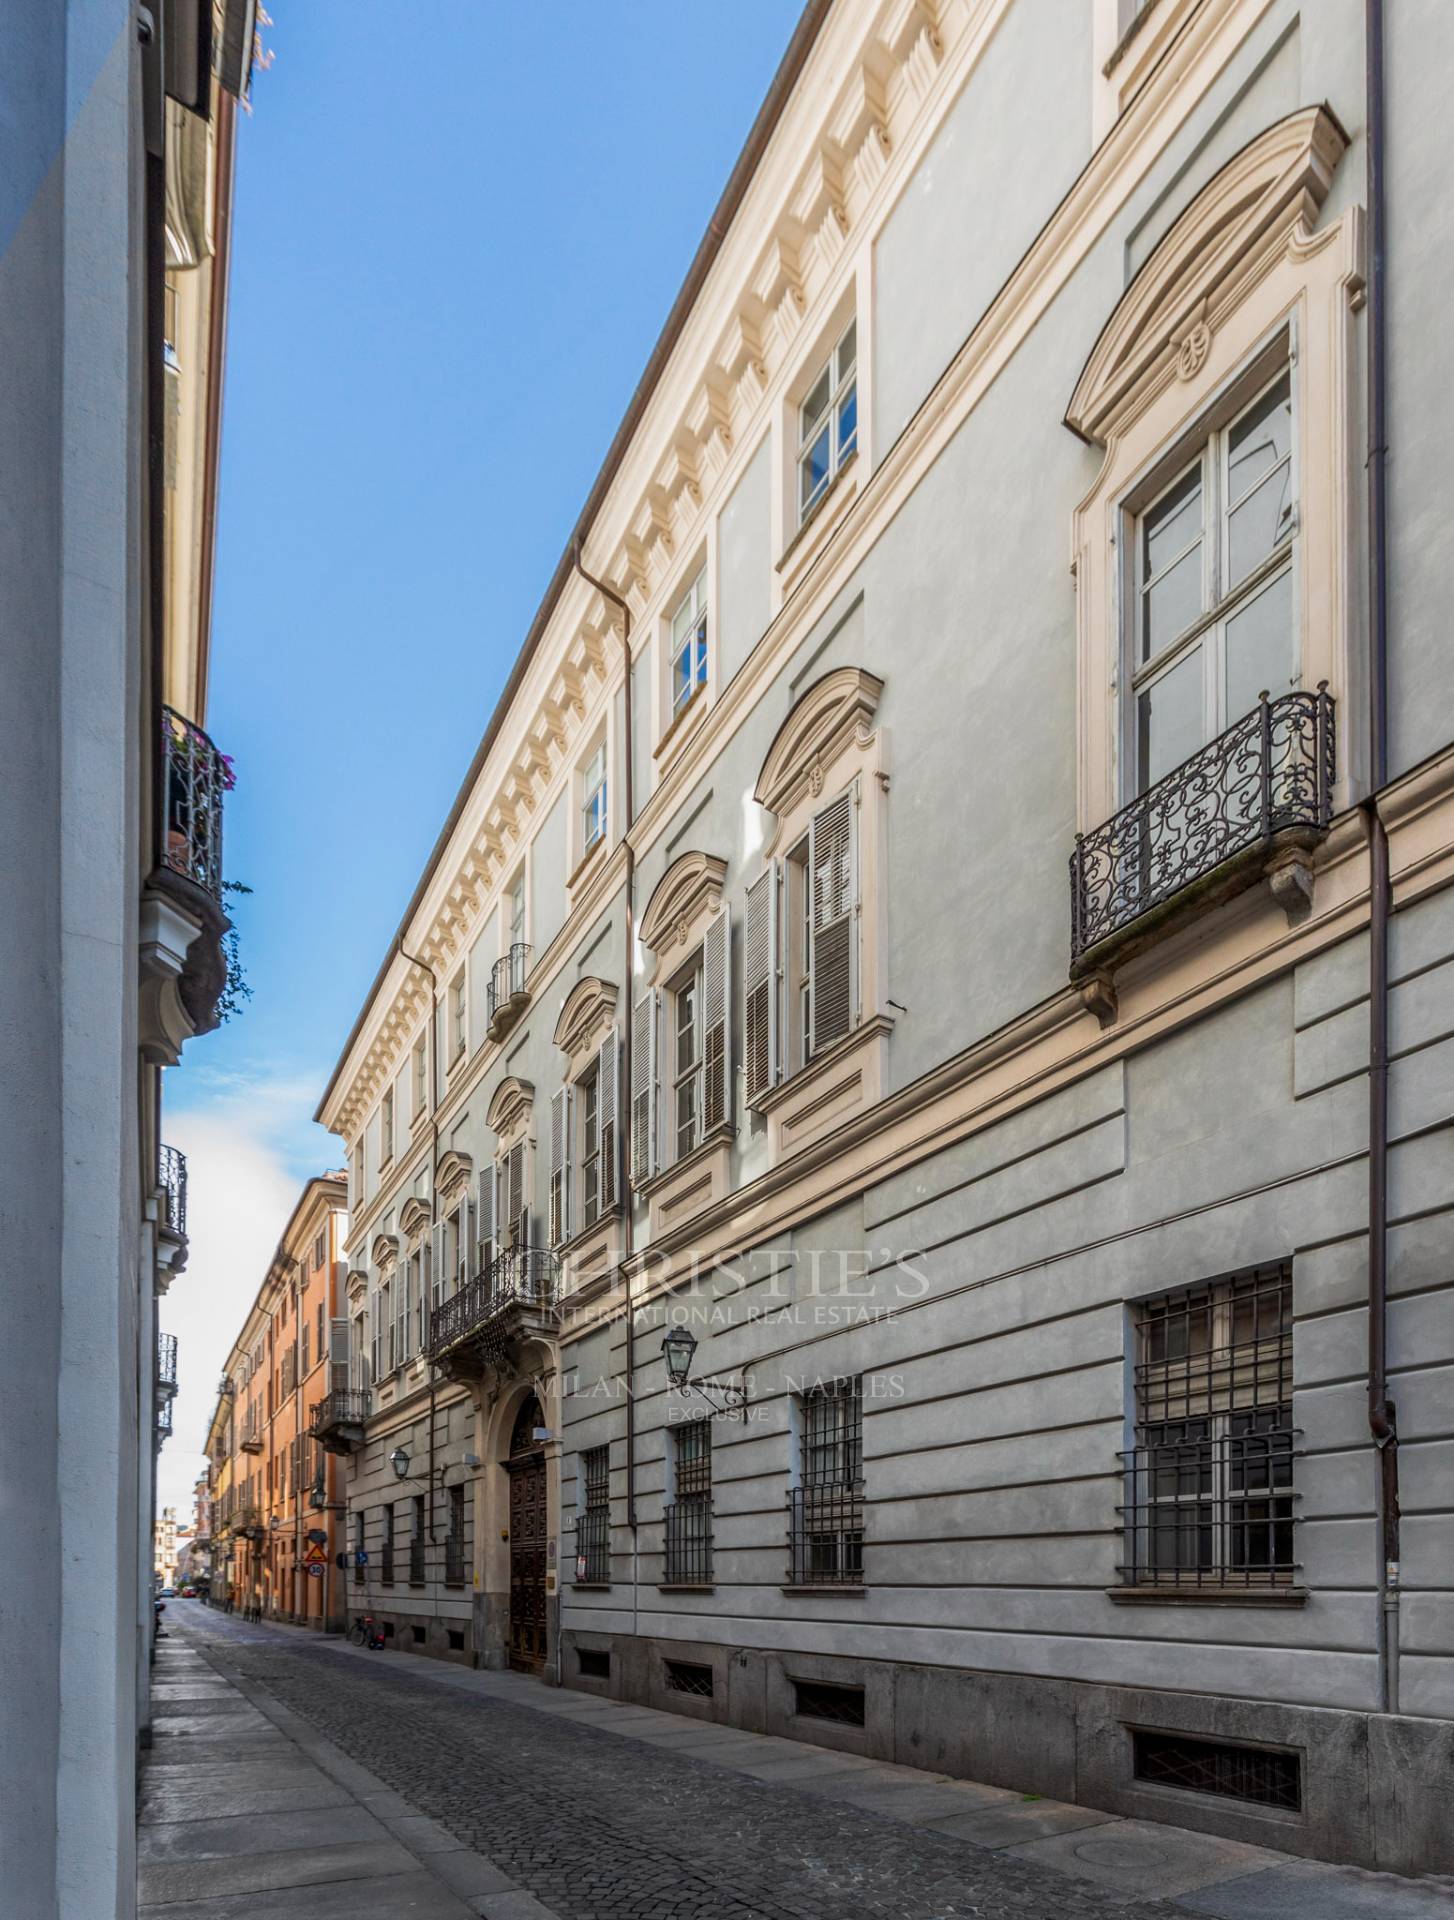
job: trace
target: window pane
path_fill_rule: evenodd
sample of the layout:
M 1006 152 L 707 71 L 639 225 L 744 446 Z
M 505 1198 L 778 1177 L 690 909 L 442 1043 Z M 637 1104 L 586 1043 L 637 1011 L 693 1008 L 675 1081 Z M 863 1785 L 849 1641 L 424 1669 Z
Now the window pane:
M 1235 586 L 1269 555 L 1290 530 L 1292 521 L 1291 466 L 1286 462 L 1271 474 L 1228 517 L 1228 586 Z
M 692 647 L 688 643 L 675 658 L 673 665 L 673 678 L 672 701 L 674 709 L 680 706 L 692 690 Z
M 1142 516 L 1142 584 L 1151 580 L 1201 537 L 1202 529 L 1202 484 L 1201 467 L 1199 462 Z
M 1140 790 L 1145 790 L 1191 755 L 1203 743 L 1203 652 L 1199 646 L 1139 695 L 1138 716 Z
M 856 363 L 856 322 L 850 322 L 840 341 L 837 351 L 837 376 L 840 384 Z
M 1291 607 L 1292 577 L 1290 568 L 1261 590 L 1228 619 L 1226 627 L 1226 712 L 1228 724 L 1252 710 L 1264 689 L 1276 697 L 1298 682 Z
M 841 399 L 838 410 L 838 455 L 841 462 L 856 447 L 856 382 Z
M 806 443 L 812 436 L 828 406 L 831 393 L 830 370 L 825 367 L 809 391 L 800 410 L 800 444 Z
M 800 461 L 800 506 L 804 509 L 813 502 L 827 484 L 830 468 L 830 446 L 829 429 L 826 424 Z
M 1234 424 L 1228 433 L 1228 501 L 1235 504 L 1290 456 L 1291 451 L 1292 417 L 1289 379 L 1285 377 Z
M 1187 629 L 1203 610 L 1203 549 L 1199 542 L 1143 593 L 1142 662 L 1154 659 L 1165 647 Z

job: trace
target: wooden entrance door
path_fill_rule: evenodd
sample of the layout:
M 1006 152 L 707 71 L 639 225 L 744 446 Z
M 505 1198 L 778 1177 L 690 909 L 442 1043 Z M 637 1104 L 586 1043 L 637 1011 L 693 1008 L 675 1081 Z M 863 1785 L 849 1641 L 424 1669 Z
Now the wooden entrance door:
M 507 1469 L 510 1477 L 510 1577 L 509 1664 L 514 1669 L 534 1672 L 544 1666 L 547 1650 L 546 1586 L 547 1530 L 545 1457 L 533 1434 L 542 1421 L 538 1402 L 533 1395 L 527 1399 L 515 1423 Z

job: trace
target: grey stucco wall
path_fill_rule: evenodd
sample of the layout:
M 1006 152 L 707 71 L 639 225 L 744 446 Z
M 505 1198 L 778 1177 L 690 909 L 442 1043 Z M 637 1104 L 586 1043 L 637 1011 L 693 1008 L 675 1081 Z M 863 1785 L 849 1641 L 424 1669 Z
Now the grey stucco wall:
M 771 436 L 766 437 L 758 448 L 722 509 L 718 524 L 717 651 L 718 686 L 726 688 L 767 626 L 770 615 L 771 553 Z

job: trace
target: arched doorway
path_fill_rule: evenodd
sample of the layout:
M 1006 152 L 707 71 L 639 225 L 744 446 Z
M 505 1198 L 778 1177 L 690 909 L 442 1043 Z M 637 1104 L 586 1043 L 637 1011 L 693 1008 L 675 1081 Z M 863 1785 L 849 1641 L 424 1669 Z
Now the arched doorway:
M 547 1651 L 546 1570 L 548 1527 L 544 1448 L 535 1435 L 544 1423 L 538 1399 L 532 1391 L 523 1401 L 513 1425 L 506 1467 L 510 1485 L 509 1522 L 510 1599 L 509 1604 L 509 1664 L 511 1668 L 534 1673 L 543 1667 Z

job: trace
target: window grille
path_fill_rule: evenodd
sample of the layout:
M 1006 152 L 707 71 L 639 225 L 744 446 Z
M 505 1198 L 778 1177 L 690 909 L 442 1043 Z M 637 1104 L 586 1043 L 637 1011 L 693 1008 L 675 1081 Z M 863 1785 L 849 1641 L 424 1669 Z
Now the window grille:
M 714 1690 L 713 1670 L 710 1664 L 687 1662 L 669 1659 L 664 1661 L 665 1683 L 668 1690 L 700 1698 L 712 1699 Z
M 380 1576 L 382 1584 L 392 1584 L 394 1580 L 394 1511 L 392 1505 L 388 1505 L 383 1508 L 383 1529 L 381 1551 L 381 1569 Z
M 363 1586 L 365 1582 L 365 1516 L 361 1511 L 355 1514 L 355 1530 L 353 1583 L 357 1586 Z
M 608 1650 L 577 1648 L 578 1674 L 583 1678 L 606 1680 L 610 1678 L 610 1655 Z
M 445 1581 L 447 1585 L 463 1585 L 465 1580 L 465 1549 L 464 1534 L 465 1512 L 465 1487 L 460 1485 L 449 1488 L 449 1523 L 445 1546 Z
M 707 1584 L 712 1578 L 711 1492 L 712 1482 L 711 1426 L 702 1418 L 679 1427 L 673 1435 L 675 1502 L 665 1508 L 665 1580 L 667 1584 Z
M 862 1380 L 856 1377 L 817 1387 L 801 1398 L 801 1483 L 789 1491 L 789 1584 L 862 1584 L 863 1576 Z
M 1257 1749 L 1167 1733 L 1136 1730 L 1133 1735 L 1134 1777 L 1138 1780 L 1182 1790 L 1213 1794 L 1292 1811 L 1301 1811 L 1300 1756 L 1294 1752 Z
M 1293 1531 L 1292 1286 L 1290 1262 L 1263 1266 L 1143 1303 L 1135 1324 L 1135 1446 L 1123 1455 L 1126 1485 L 1123 1515 L 1126 1558 L 1121 1570 L 1128 1585 L 1269 1587 L 1290 1582 L 1295 1569 Z
M 576 1582 L 592 1584 L 608 1582 L 610 1577 L 610 1544 L 609 1447 L 601 1446 L 579 1455 L 579 1468 L 585 1504 L 576 1518 Z
M 425 1501 L 423 1495 L 414 1495 L 413 1500 L 413 1523 L 409 1546 L 409 1581 L 411 1585 L 424 1585 L 426 1576 Z
M 795 1711 L 798 1716 L 822 1720 L 841 1725 L 860 1727 L 865 1726 L 865 1704 L 863 1688 L 831 1683 L 795 1680 Z

